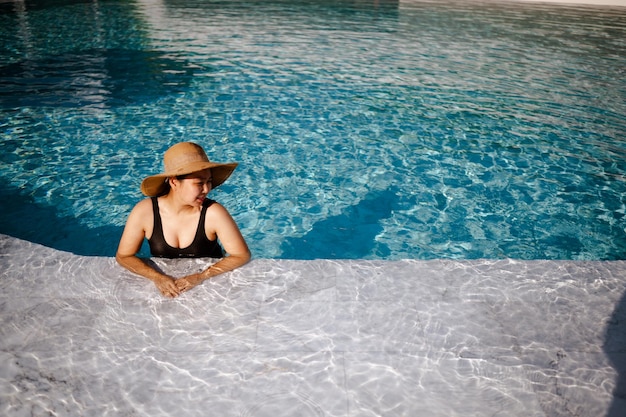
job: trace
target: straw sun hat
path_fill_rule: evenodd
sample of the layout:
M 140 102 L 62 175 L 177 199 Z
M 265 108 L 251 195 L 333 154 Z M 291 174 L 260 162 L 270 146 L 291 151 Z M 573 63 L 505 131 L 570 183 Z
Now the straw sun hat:
M 237 163 L 219 163 L 211 162 L 204 151 L 199 145 L 189 142 L 181 142 L 170 147 L 164 154 L 164 172 L 159 174 L 147 177 L 142 181 L 141 188 L 142 193 L 149 197 L 159 196 L 165 192 L 168 186 L 167 181 L 168 178 L 189 174 L 207 169 L 211 169 L 212 177 L 212 188 L 215 188 L 222 184 L 231 174 L 237 166 Z

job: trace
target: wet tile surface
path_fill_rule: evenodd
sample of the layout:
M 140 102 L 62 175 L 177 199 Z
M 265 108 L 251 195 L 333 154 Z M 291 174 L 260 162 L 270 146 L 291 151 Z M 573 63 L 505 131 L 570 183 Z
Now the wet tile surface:
M 480 261 L 301 261 L 255 260 L 238 270 L 209 281 L 174 300 L 161 298 L 151 283 L 118 267 L 112 258 L 76 256 L 0 235 L 0 415 L 127 416 L 213 415 L 228 416 L 537 416 L 620 416 L 624 406 L 626 351 L 626 262 Z M 204 261 L 159 261 L 159 266 L 176 276 L 205 267 Z

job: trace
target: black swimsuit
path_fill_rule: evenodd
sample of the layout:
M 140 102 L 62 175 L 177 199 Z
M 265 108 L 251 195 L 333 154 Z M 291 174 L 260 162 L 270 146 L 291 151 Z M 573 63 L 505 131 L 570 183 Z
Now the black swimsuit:
M 207 208 L 216 201 L 207 199 L 203 203 L 199 223 L 193 242 L 187 248 L 176 248 L 169 245 L 165 240 L 163 233 L 161 220 L 157 198 L 152 198 L 154 218 L 154 225 L 152 235 L 148 241 L 152 256 L 167 258 L 196 257 L 201 257 L 222 258 L 224 253 L 217 240 L 209 240 L 206 235 L 204 226 Z

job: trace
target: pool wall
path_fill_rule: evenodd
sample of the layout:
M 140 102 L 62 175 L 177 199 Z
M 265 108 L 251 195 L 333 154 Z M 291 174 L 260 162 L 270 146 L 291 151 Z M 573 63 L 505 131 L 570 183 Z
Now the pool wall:
M 505 416 L 623 416 L 626 355 L 626 301 L 623 297 L 626 262 L 520 261 L 509 260 L 303 261 L 257 259 L 242 268 L 216 278 L 173 300 L 161 298 L 152 283 L 120 268 L 111 257 L 78 256 L 0 234 L 0 414 L 7 416 L 38 415 L 90 416 L 203 416 L 209 415 L 230 416 Z M 157 266 L 176 277 L 205 267 L 206 261 L 157 261 Z

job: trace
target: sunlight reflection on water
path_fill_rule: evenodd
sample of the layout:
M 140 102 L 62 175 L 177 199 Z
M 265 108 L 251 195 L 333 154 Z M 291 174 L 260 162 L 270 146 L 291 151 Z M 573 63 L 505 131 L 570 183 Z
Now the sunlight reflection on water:
M 8 52 L 0 57 L 0 107 L 3 111 L 0 174 L 5 181 L 0 231 L 75 253 L 109 255 L 114 251 L 125 217 L 140 195 L 137 187 L 142 177 L 159 171 L 161 154 L 175 140 L 202 142 L 213 159 L 242 162 L 232 179 L 214 196 L 231 210 L 258 258 L 431 259 L 435 258 L 622 259 L 626 245 L 624 156 L 626 86 L 623 78 L 625 29 L 622 9 L 538 5 L 407 2 L 356 2 L 270 1 L 183 2 L 146 0 L 131 4 L 73 2 L 55 7 L 12 9 L 0 15 Z M 90 233 L 101 238 L 78 247 L 75 236 Z M 65 42 L 53 40 L 60 27 Z M 11 221 L 18 215 L 27 217 L 22 224 Z

